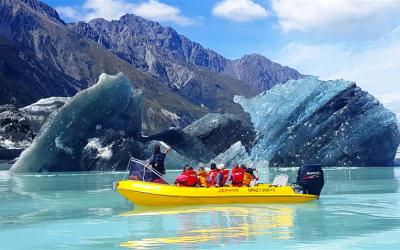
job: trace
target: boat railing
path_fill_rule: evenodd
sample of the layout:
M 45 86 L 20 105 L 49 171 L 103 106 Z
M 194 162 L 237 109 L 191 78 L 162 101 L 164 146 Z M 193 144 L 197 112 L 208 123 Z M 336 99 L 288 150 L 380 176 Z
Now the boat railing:
M 132 172 L 135 172 L 137 177 L 141 177 L 137 179 L 139 179 L 143 181 L 153 181 L 149 179 L 149 173 L 153 173 L 151 175 L 152 177 L 156 176 L 162 180 L 167 184 L 169 184 L 169 182 L 163 177 L 161 173 L 160 173 L 151 166 L 145 161 L 138 159 L 135 158 L 130 155 L 130 157 L 125 174 L 123 179 L 126 180 L 126 179 L 131 177 Z

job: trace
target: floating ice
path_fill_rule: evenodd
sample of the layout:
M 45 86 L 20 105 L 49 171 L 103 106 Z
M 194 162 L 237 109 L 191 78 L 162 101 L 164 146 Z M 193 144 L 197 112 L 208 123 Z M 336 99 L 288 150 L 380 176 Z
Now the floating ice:
M 399 132 L 395 115 L 386 109 L 373 97 L 359 88 L 354 83 L 342 80 L 330 81 L 321 81 L 314 77 L 309 77 L 299 80 L 291 80 L 284 84 L 275 86 L 270 90 L 250 99 L 242 97 L 235 97 L 235 101 L 241 105 L 246 112 L 250 113 L 252 122 L 257 132 L 257 138 L 256 143 L 251 152 L 251 160 L 268 160 L 271 166 L 294 166 L 309 163 L 321 162 L 325 165 L 381 166 L 393 164 L 394 156 L 400 140 Z
M 121 73 L 115 76 L 110 76 L 106 74 L 101 75 L 97 84 L 79 93 L 68 102 L 52 117 L 46 123 L 29 148 L 23 152 L 17 162 L 12 166 L 11 171 L 16 172 L 64 171 L 92 170 L 111 169 L 110 165 L 121 164 L 125 165 L 128 155 L 126 151 L 140 148 L 140 143 L 130 139 L 141 134 L 141 99 L 139 91 L 134 91 L 130 81 Z M 100 145 L 93 153 L 101 158 L 102 162 L 94 161 L 92 152 L 87 152 L 92 138 L 98 138 L 96 142 Z M 114 154 L 116 157 L 107 162 Z M 123 151 L 123 158 L 118 151 Z
M 244 146 L 249 145 L 254 139 L 254 132 L 252 127 L 247 125 L 232 114 L 225 114 L 209 113 L 186 127 L 182 130 L 187 134 L 200 140 L 210 150 L 217 155 L 225 151 L 232 145 L 238 141 L 241 141 Z
M 245 148 L 242 144 L 241 141 L 237 141 L 239 142 L 234 143 L 231 147 L 224 152 L 220 154 L 211 161 L 211 162 L 220 163 L 224 163 L 228 165 L 229 166 L 236 163 L 240 164 L 245 163 L 249 156 Z
M 113 157 L 112 148 L 113 144 L 111 144 L 107 146 L 102 146 L 101 142 L 100 142 L 99 138 L 91 138 L 93 139 L 89 139 L 87 144 L 84 148 L 84 150 L 95 150 L 97 153 L 96 158 L 99 158 L 107 160 L 111 159 L 112 155 Z
M 150 137 L 149 138 L 153 140 L 160 140 L 167 143 L 181 155 L 193 160 L 200 162 L 207 162 L 228 149 L 235 143 L 238 141 L 245 145 L 250 143 L 254 136 L 253 129 L 245 125 L 237 118 L 233 115 L 229 114 L 222 114 L 210 113 L 197 120 L 183 129 L 183 130 L 175 128 Z

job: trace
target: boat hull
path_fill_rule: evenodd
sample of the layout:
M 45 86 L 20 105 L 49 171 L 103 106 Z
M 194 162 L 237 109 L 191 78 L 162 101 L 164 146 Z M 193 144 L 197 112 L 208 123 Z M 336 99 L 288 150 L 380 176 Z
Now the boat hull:
M 124 180 L 116 183 L 116 189 L 121 195 L 134 204 L 140 206 L 179 206 L 192 205 L 215 204 L 252 204 L 275 203 L 299 203 L 306 202 L 318 199 L 318 196 L 314 195 L 296 193 L 291 186 L 286 186 L 278 187 L 267 184 L 262 184 L 252 187 L 223 187 L 217 188 L 187 187 L 179 187 L 171 185 L 166 185 L 140 181 Z

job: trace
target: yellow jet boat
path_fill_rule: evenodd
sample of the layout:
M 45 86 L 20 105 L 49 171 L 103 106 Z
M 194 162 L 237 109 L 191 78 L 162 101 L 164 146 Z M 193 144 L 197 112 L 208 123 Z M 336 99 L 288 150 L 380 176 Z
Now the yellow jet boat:
M 275 186 L 267 184 L 258 184 L 252 187 L 239 187 L 227 186 L 217 188 L 213 187 L 208 188 L 202 187 L 180 187 L 173 185 L 162 184 L 133 180 L 123 180 L 117 182 L 115 185 L 116 190 L 124 197 L 135 205 L 144 206 L 171 206 L 194 205 L 217 204 L 235 204 L 290 203 L 297 203 L 306 202 L 318 199 L 319 195 L 299 193 L 291 186 Z
M 130 168 L 129 173 L 129 180 L 122 180 L 114 183 L 114 187 L 121 195 L 134 204 L 140 206 L 175 206 L 194 205 L 217 204 L 233 204 L 278 203 L 298 203 L 310 201 L 318 199 L 324 183 L 323 171 L 321 165 L 309 165 L 300 167 L 297 177 L 297 182 L 293 185 L 287 185 L 288 175 L 277 176 L 272 184 L 258 184 L 250 187 L 246 186 L 238 187 L 233 186 L 213 187 L 184 187 L 167 184 L 163 184 L 146 181 L 156 173 L 155 178 L 161 178 L 163 177 L 152 169 L 147 167 L 145 162 L 132 158 L 127 168 Z M 285 177 L 283 181 L 278 177 Z

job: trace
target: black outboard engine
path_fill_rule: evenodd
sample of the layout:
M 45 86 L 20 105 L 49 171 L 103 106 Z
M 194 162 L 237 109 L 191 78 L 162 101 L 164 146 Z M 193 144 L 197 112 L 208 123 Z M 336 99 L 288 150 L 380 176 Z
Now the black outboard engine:
M 297 176 L 297 182 L 296 184 L 300 186 L 304 189 L 304 193 L 312 194 L 315 195 L 319 196 L 324 185 L 324 176 L 321 164 L 313 164 L 311 165 L 306 165 L 299 168 Z

